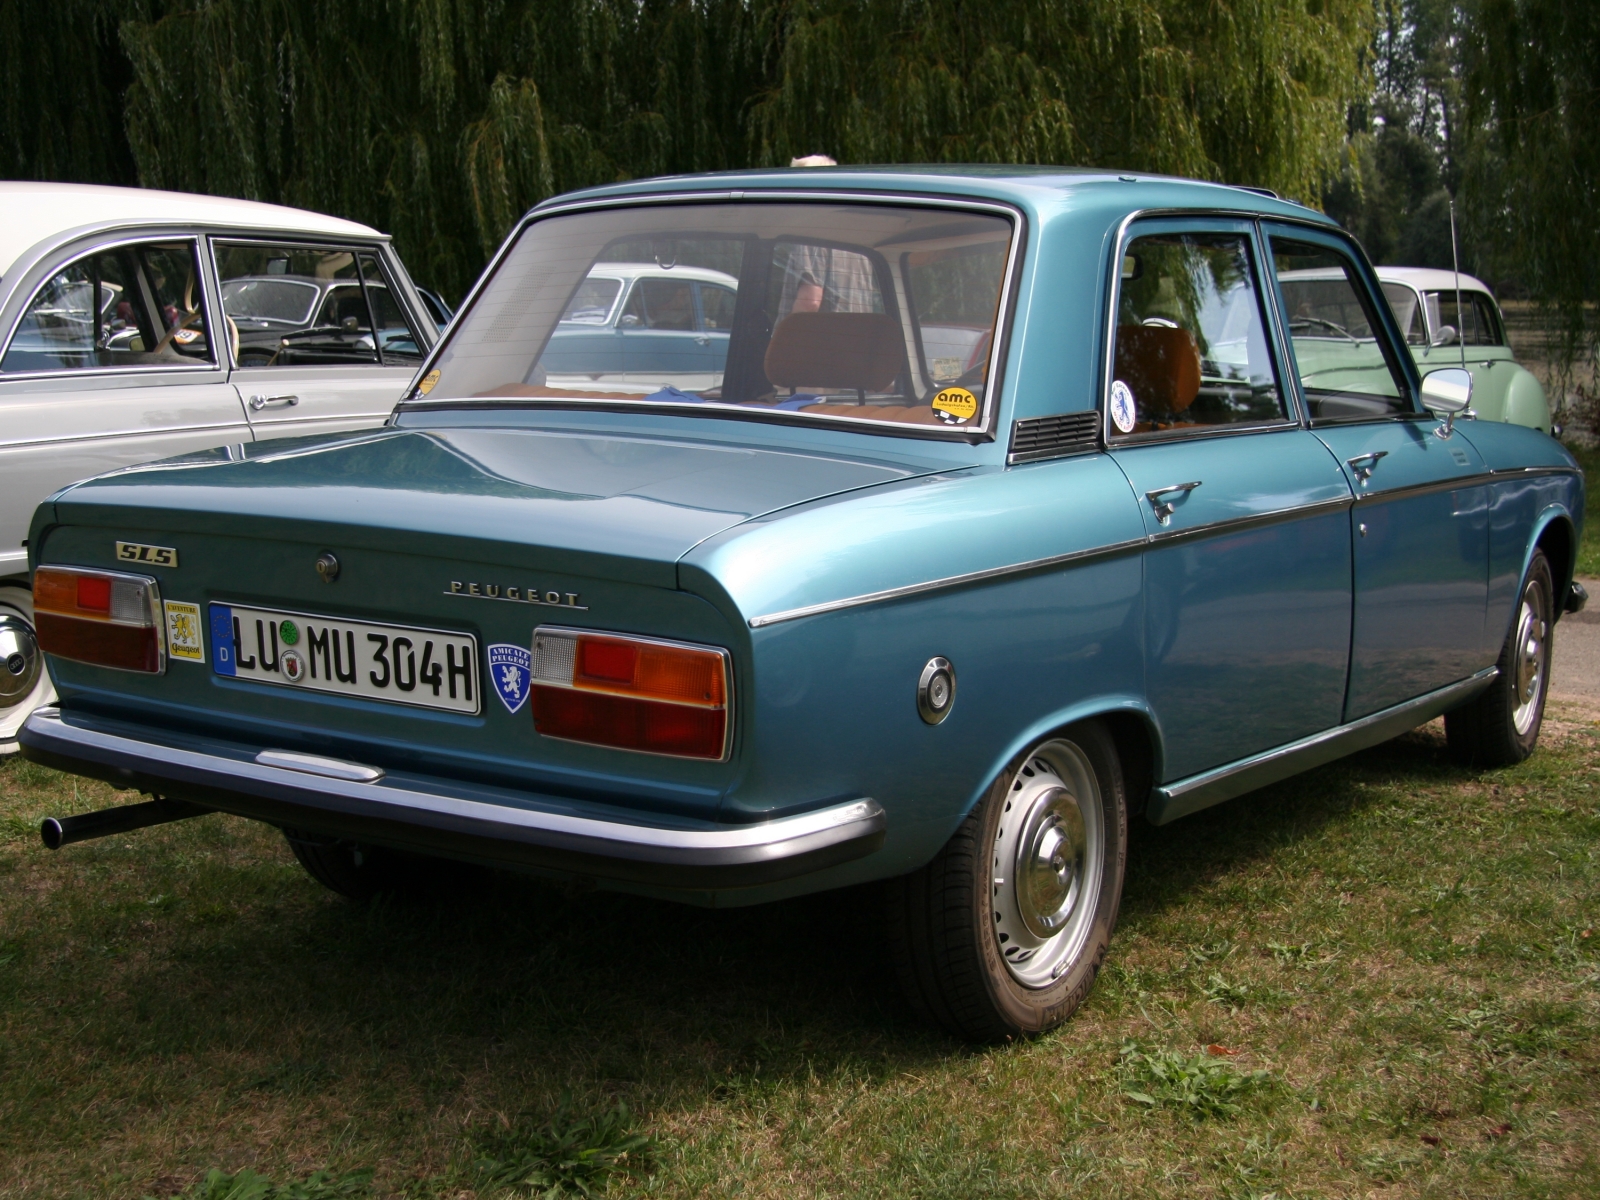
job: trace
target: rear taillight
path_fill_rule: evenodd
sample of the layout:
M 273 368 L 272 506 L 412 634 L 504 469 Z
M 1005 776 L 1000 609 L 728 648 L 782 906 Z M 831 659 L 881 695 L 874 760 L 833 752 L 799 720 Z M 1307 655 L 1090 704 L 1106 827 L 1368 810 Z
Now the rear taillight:
M 718 648 L 580 630 L 541 627 L 534 632 L 532 706 L 535 727 L 541 735 L 643 752 L 717 760 L 725 757 L 730 740 L 728 697 L 730 690 L 728 653 Z
M 160 674 L 165 669 L 165 648 L 162 636 L 160 588 L 154 578 L 87 568 L 40 566 L 34 573 L 33 600 L 38 641 L 45 653 L 68 659 L 118 669 Z

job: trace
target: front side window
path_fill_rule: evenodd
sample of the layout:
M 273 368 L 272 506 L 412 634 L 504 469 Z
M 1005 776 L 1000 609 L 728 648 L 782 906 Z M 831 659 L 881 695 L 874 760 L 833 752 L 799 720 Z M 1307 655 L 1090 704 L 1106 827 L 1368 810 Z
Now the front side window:
M 421 359 L 422 347 L 374 252 L 350 248 L 222 243 L 215 250 L 224 310 L 237 337 L 237 362 L 242 367 L 315 365 L 414 365 Z
M 990 400 L 988 372 L 1012 245 L 1013 223 L 1002 215 L 888 204 L 744 202 L 648 206 L 551 217 L 528 225 L 455 330 L 437 360 L 440 376 L 426 396 L 430 402 L 494 397 L 734 406 L 742 410 L 956 429 L 983 428 Z
M 89 254 L 62 268 L 40 288 L 17 326 L 0 367 L 2 372 L 109 369 L 155 366 L 212 365 L 215 361 L 207 336 L 202 287 L 194 244 L 187 241 L 130 244 Z
M 1263 424 L 1286 419 L 1286 410 L 1268 348 L 1263 305 L 1254 281 L 1249 239 L 1243 234 L 1175 233 L 1135 237 L 1124 254 L 1117 315 L 1113 372 L 1109 408 L 1114 434 L 1130 435 L 1241 424 Z
M 1441 344 L 1462 344 L 1470 346 L 1499 346 L 1507 344 L 1495 305 L 1488 295 L 1480 292 L 1461 291 L 1459 305 L 1455 290 L 1428 292 L 1427 299 L 1429 315 Z
M 1411 405 L 1405 378 L 1381 334 L 1376 307 L 1350 258 L 1328 246 L 1274 235 L 1270 240 L 1289 333 L 1301 386 L 1312 420 L 1351 420 L 1410 413 Z

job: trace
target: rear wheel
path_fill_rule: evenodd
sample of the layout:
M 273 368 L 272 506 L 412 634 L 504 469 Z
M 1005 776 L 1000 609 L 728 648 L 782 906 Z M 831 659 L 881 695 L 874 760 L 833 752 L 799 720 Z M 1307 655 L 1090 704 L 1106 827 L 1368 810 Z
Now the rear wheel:
M 308 831 L 284 828 L 284 835 L 295 856 L 311 877 L 331 890 L 352 899 L 363 900 L 382 893 L 413 894 L 424 891 L 455 865 L 423 856 L 338 839 Z
M 1448 744 L 1452 757 L 1465 765 L 1487 767 L 1511 765 L 1528 757 L 1536 746 L 1549 686 L 1554 620 L 1554 586 L 1549 562 L 1542 551 L 1536 550 L 1525 575 L 1512 625 L 1498 661 L 1498 675 L 1488 688 L 1471 702 L 1445 715 Z
M 31 591 L 22 585 L 0 585 L 0 755 L 18 750 L 17 737 L 23 723 L 34 709 L 52 702 L 56 695 L 37 641 Z
M 929 865 L 889 884 L 889 930 L 897 968 L 910 1003 L 924 1016 L 962 1037 L 983 1042 L 1041 1033 L 1066 1019 L 1086 997 L 1102 962 L 1117 918 L 1126 860 L 1127 812 L 1122 773 L 1111 737 L 1098 723 L 1086 722 L 1040 743 L 1006 770 Z

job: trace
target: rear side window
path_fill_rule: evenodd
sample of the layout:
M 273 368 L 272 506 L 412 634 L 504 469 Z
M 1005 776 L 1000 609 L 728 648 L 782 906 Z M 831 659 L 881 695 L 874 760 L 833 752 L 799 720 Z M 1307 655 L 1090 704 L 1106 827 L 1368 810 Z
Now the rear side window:
M 1442 344 L 1454 344 L 1458 340 L 1467 346 L 1500 346 L 1506 344 L 1503 329 L 1495 306 L 1489 296 L 1480 292 L 1462 291 L 1458 307 L 1456 292 L 1451 290 L 1428 293 L 1429 315 L 1435 329 L 1443 334 Z
M 1382 332 L 1374 300 L 1362 282 L 1351 259 L 1327 246 L 1273 236 L 1270 242 L 1298 376 L 1312 420 L 1360 420 L 1411 412 L 1408 386 Z
M 423 351 L 412 321 L 397 298 L 375 252 L 354 247 L 301 246 L 254 243 L 220 243 L 215 250 L 223 306 L 236 347 L 236 360 L 241 367 L 320 365 L 416 365 Z
M 1264 310 L 1255 280 L 1249 238 L 1241 234 L 1173 233 L 1134 238 L 1125 252 L 1119 293 L 1110 412 L 1114 433 L 1126 435 L 1286 420 L 1283 396 L 1268 348 Z
M 215 364 L 206 324 L 202 285 L 195 244 L 185 241 L 128 244 L 87 255 L 62 268 L 39 289 L 19 322 L 0 365 L 3 372 L 110 369 Z

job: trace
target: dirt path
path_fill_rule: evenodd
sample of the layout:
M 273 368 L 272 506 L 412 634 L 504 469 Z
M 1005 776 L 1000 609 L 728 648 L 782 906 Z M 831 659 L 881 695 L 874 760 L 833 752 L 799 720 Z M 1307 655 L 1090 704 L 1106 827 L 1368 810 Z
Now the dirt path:
M 1600 701 L 1600 580 L 1583 580 L 1592 598 L 1589 606 L 1583 613 L 1563 615 L 1557 626 L 1551 684 L 1552 693 L 1556 696 L 1582 697 L 1591 701 Z

